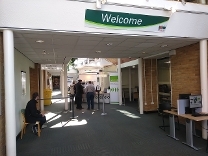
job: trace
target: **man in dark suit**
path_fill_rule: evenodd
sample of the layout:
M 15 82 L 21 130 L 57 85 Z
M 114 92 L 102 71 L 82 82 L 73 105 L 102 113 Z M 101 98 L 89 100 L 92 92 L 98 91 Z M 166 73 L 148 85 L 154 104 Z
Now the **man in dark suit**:
M 75 86 L 75 92 L 76 90 L 75 97 L 75 101 L 77 105 L 76 109 L 77 108 L 78 109 L 83 109 L 82 106 L 82 94 L 84 93 L 83 90 L 83 86 L 81 84 L 82 80 L 78 80 L 78 82 Z
M 34 94 L 33 92 L 32 98 L 27 104 L 25 111 L 25 114 L 26 122 L 32 123 L 36 123 L 34 122 L 39 121 L 40 125 L 40 128 L 42 128 L 42 125 L 46 122 L 46 118 L 45 115 L 38 110 L 36 105 L 37 105 L 38 102 L 37 101 L 39 97 L 38 93 L 36 91 Z M 37 126 L 36 124 L 32 126 L 32 130 L 34 134 L 37 134 Z

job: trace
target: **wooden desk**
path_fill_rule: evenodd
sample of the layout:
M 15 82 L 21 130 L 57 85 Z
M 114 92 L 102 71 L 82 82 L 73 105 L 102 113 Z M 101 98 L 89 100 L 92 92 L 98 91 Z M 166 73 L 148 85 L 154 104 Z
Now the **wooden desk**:
M 170 122 L 170 134 L 169 136 L 175 139 L 175 126 L 174 115 L 176 115 L 182 117 L 186 119 L 186 142 L 183 142 L 183 143 L 192 148 L 196 150 L 198 150 L 198 148 L 196 148 L 193 144 L 193 121 L 201 121 L 208 120 L 208 116 L 205 116 L 195 117 L 190 114 L 184 114 L 178 115 L 177 112 L 165 110 L 163 111 L 170 114 L 169 116 Z

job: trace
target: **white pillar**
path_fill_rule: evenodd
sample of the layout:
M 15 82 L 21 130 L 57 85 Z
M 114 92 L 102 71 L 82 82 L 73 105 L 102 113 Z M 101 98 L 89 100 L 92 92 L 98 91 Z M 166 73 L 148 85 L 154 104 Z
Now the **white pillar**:
M 47 90 L 48 86 L 47 81 L 48 83 L 47 79 L 48 81 L 47 77 L 48 79 L 48 73 L 46 69 L 45 72 L 45 87 Z
M 44 99 L 44 90 L 43 87 L 44 89 L 43 85 L 44 87 L 43 78 L 43 71 L 44 70 L 40 69 L 40 99 Z M 44 111 L 44 100 L 40 100 L 40 105 L 41 111 Z
M 138 103 L 139 101 L 139 106 L 140 114 L 143 114 L 143 81 L 142 80 L 143 76 L 143 72 L 142 68 L 143 70 L 142 58 L 139 58 L 138 61 L 138 78 L 139 92 L 139 98 Z
M 131 90 L 132 92 L 131 85 L 131 67 L 129 67 L 129 101 L 131 101 Z
M 60 90 L 62 94 L 62 97 L 64 97 L 64 71 L 61 71 L 60 80 Z M 64 67 L 63 68 L 64 70 Z
M 206 0 L 198 0 L 198 3 L 203 4 L 207 4 Z
M 52 85 L 53 87 L 52 82 L 52 75 L 51 77 L 50 75 L 49 80 L 50 89 L 53 90 L 53 88 Z
M 10 30 L 3 30 L 3 38 L 4 58 L 4 71 L 5 91 L 5 119 L 6 125 L 5 123 L 6 139 L 6 150 L 7 156 L 16 156 L 16 126 L 15 107 L 15 87 L 14 80 L 15 82 L 14 73 L 14 43 L 13 32 Z
M 208 81 L 207 72 L 207 40 L 201 40 L 200 43 L 200 73 L 201 87 L 202 103 L 202 112 L 208 112 L 208 86 L 207 79 Z M 202 124 L 202 137 L 205 139 L 207 139 L 207 121 L 203 121 Z
M 121 77 L 121 61 L 119 57 L 118 59 L 118 81 L 119 87 L 118 85 L 119 90 L 119 94 L 118 92 L 119 98 L 119 105 L 122 105 L 122 86 L 121 82 L 122 84 Z
M 68 95 L 68 91 L 67 78 L 67 64 L 64 64 L 64 90 L 65 104 L 65 110 L 68 110 L 68 98 L 66 98 Z

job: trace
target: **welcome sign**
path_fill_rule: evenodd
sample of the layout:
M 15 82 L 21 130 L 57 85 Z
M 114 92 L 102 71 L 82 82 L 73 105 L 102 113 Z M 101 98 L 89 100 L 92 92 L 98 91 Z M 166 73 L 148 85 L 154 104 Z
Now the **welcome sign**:
M 159 31 L 157 32 L 165 31 L 169 17 L 161 16 L 155 16 L 139 14 L 134 14 L 117 12 L 113 12 L 97 10 L 93 10 L 87 9 L 85 13 L 85 20 L 86 26 L 98 28 L 120 29 L 138 30 L 145 31 Z

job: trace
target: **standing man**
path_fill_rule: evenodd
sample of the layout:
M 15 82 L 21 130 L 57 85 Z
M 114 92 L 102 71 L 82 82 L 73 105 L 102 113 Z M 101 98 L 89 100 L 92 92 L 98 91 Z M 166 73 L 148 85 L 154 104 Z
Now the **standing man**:
M 25 111 L 25 114 L 26 122 L 32 123 L 36 123 L 36 121 L 39 121 L 40 125 L 40 129 L 41 129 L 43 124 L 46 122 L 46 118 L 44 114 L 40 112 L 37 108 L 37 103 L 38 103 L 37 101 L 39 97 L 38 93 L 36 91 L 34 94 L 33 92 L 32 98 L 27 104 Z M 33 133 L 37 135 L 37 126 L 36 124 L 32 126 L 32 129 Z
M 82 94 L 84 93 L 83 90 L 83 86 L 81 84 L 82 80 L 78 80 L 78 82 L 75 86 L 75 93 L 76 91 L 75 96 L 75 101 L 77 105 L 77 107 L 75 108 L 79 109 L 83 109 L 82 106 Z
M 88 85 L 87 85 L 85 90 L 87 98 L 88 110 L 90 110 L 90 105 L 92 110 L 94 109 L 94 102 L 95 88 L 91 81 L 90 80 Z

